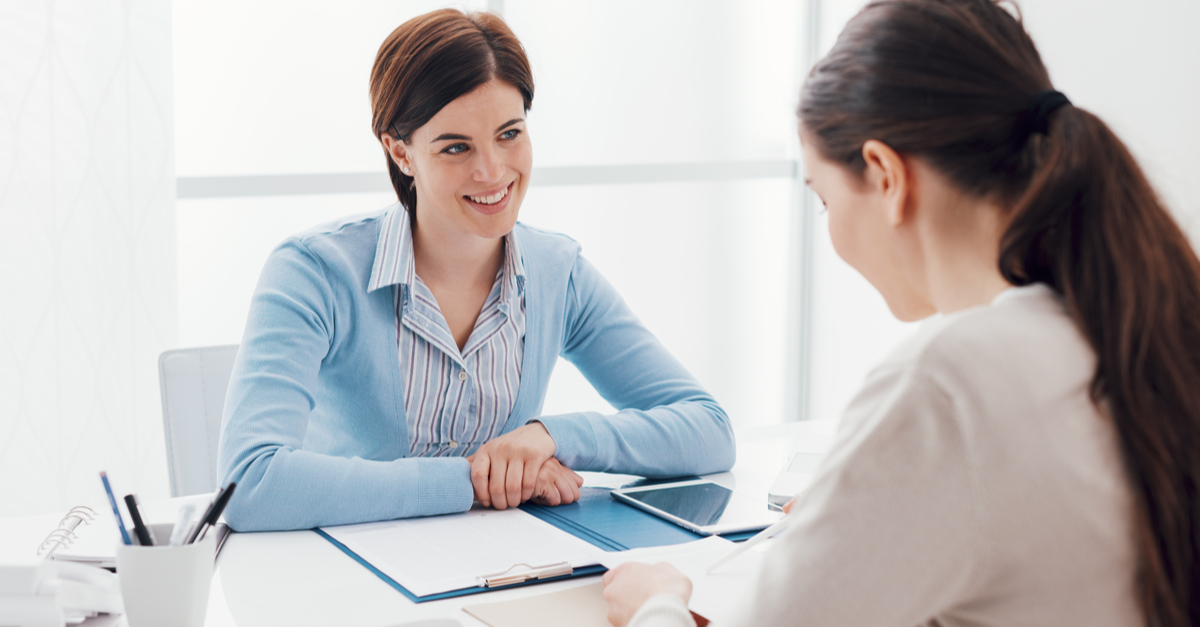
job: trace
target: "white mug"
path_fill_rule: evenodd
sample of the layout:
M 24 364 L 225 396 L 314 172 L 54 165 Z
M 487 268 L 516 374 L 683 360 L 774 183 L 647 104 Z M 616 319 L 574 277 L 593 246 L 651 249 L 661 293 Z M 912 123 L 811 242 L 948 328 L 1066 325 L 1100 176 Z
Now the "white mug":
M 201 627 L 204 622 L 215 559 L 214 534 L 207 534 L 205 539 L 189 545 L 169 546 L 165 545 L 172 532 L 172 524 L 150 525 L 157 541 L 164 544 L 154 546 L 118 545 L 116 555 L 117 571 L 129 627 Z

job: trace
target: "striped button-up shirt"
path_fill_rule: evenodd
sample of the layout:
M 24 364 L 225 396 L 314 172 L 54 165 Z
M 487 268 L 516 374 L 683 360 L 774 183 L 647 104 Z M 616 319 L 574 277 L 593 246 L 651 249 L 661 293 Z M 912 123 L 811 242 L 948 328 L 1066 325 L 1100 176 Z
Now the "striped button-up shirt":
M 392 284 L 394 293 L 399 357 L 412 456 L 466 456 L 500 433 L 514 405 L 519 385 L 525 332 L 524 271 L 516 238 L 512 232 L 504 238 L 504 260 L 467 343 L 460 351 L 433 294 L 416 273 L 408 212 L 399 206 L 386 216 L 376 254 L 371 290 Z

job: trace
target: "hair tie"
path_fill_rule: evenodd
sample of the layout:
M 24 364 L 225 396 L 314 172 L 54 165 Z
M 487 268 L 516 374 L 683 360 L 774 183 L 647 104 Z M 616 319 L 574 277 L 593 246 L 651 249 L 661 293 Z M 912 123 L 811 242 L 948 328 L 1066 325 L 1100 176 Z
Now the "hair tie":
M 1049 116 L 1062 105 L 1070 104 L 1070 100 L 1062 93 L 1053 89 L 1040 92 L 1026 111 L 1026 122 L 1027 134 L 1040 133 L 1044 135 L 1048 134 L 1049 126 Z

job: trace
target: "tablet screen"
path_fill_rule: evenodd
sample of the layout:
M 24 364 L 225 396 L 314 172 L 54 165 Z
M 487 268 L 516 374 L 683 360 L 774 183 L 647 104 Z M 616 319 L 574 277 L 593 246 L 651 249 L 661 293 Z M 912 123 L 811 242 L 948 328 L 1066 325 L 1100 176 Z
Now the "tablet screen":
M 640 491 L 624 491 L 624 496 L 692 523 L 698 527 L 744 525 L 765 527 L 778 520 L 779 515 L 768 510 L 765 502 L 759 502 L 714 483 L 704 482 L 687 485 L 678 485 Z

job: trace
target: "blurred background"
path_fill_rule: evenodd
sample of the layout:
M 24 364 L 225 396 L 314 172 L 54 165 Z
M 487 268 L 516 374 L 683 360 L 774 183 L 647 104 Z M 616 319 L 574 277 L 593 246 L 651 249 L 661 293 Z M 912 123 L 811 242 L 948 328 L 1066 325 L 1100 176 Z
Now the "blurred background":
M 378 45 L 403 20 L 442 6 L 500 12 L 525 46 L 533 66 L 537 90 L 529 121 L 536 170 L 520 219 L 573 237 L 647 325 L 723 404 L 739 427 L 837 417 L 872 365 L 914 328 L 894 320 L 873 288 L 833 254 L 819 207 L 803 189 L 794 115 L 802 76 L 864 2 L 853 0 L 501 0 L 450 3 L 420 0 L 128 0 L 0 1 L 0 273 L 0 516 L 50 512 L 92 499 L 99 469 L 146 500 L 168 496 L 156 359 L 166 349 L 238 343 L 258 272 L 271 249 L 289 234 L 339 216 L 380 210 L 394 202 L 380 146 L 371 133 L 367 80 Z M 1059 90 L 1105 119 L 1131 147 L 1187 231 L 1200 237 L 1200 154 L 1192 148 L 1200 137 L 1200 39 L 1200 3 L 1190 0 L 1103 1 L 1025 0 L 1019 7 Z M 572 366 L 560 361 L 544 406 L 547 413 L 609 408 Z

